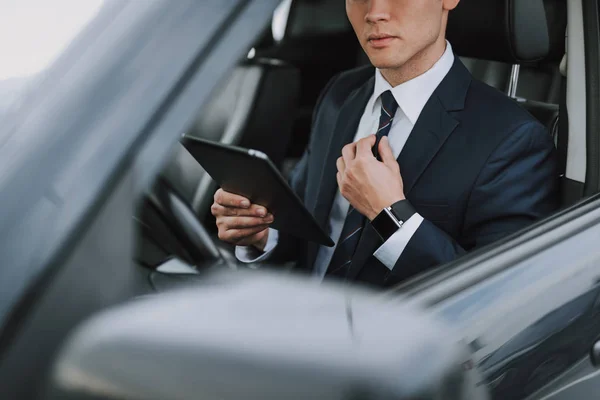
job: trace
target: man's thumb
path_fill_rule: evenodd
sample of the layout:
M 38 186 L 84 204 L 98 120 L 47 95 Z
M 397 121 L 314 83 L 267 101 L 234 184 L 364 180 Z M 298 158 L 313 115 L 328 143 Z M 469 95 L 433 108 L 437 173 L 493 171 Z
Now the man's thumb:
M 389 141 L 387 136 L 385 136 L 380 140 L 379 145 L 379 154 L 383 163 L 387 165 L 396 164 L 397 162 L 394 156 L 391 148 L 389 144 Z

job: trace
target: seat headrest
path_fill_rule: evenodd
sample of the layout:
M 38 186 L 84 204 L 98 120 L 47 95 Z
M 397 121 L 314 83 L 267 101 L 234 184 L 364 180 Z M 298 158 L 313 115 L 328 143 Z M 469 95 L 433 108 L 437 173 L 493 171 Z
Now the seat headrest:
M 456 9 L 450 12 L 447 31 L 447 37 L 456 53 L 460 56 L 517 64 L 541 61 L 548 58 L 549 54 L 561 53 L 550 47 L 555 45 L 564 47 L 564 28 L 562 32 L 562 40 L 553 40 L 561 35 L 555 32 L 557 26 L 548 26 L 560 23 L 555 19 L 550 21 L 547 19 L 556 16 L 554 3 L 565 3 L 561 0 L 546 0 L 546 7 L 544 0 L 461 0 Z M 560 19 L 566 21 L 566 11 Z

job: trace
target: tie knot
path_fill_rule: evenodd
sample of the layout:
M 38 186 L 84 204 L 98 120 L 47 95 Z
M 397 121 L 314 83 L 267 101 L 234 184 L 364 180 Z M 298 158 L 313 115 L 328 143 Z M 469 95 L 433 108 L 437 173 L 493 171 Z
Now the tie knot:
M 381 103 L 382 107 L 388 115 L 390 119 L 391 118 L 393 117 L 398 107 L 398 105 L 393 95 L 389 89 L 381 94 Z

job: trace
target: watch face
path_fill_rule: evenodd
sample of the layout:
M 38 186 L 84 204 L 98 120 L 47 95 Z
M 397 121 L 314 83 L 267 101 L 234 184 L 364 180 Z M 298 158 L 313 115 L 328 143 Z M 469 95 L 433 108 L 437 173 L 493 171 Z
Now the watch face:
M 372 224 L 375 229 L 380 236 L 385 241 L 395 233 L 399 228 L 398 222 L 396 221 L 395 217 L 391 214 L 389 210 L 386 209 L 378 215 L 373 221 Z

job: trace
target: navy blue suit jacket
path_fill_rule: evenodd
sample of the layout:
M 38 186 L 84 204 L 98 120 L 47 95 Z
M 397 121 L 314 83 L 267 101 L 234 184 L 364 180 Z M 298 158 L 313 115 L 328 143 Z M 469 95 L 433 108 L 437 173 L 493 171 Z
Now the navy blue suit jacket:
M 457 56 L 453 66 L 426 104 L 398 158 L 406 197 L 424 220 L 397 261 L 391 272 L 372 255 L 382 242 L 369 223 L 363 231 L 347 278 L 381 286 L 389 286 L 423 271 L 452 260 L 470 250 L 490 243 L 522 228 L 556 210 L 558 206 L 558 173 L 554 145 L 545 127 L 504 94 L 474 79 Z M 327 227 L 330 212 L 337 189 L 335 162 L 345 144 L 352 142 L 365 107 L 374 89 L 374 68 L 364 67 L 343 73 L 333 78 L 322 92 L 315 110 L 309 146 L 292 175 L 291 185 L 322 226 Z M 319 245 L 299 241 L 282 234 L 273 259 L 297 259 L 302 267 L 312 269 Z

